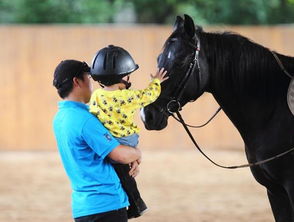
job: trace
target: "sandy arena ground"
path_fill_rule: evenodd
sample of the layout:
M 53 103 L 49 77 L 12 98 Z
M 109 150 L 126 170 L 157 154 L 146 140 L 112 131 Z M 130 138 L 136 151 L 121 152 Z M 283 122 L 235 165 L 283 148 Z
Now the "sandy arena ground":
M 174 151 L 144 151 L 143 162 L 141 166 L 141 173 L 137 178 L 141 193 L 150 209 L 143 217 L 129 221 L 148 222 L 236 222 L 274 222 L 272 216 L 265 189 L 255 181 L 249 169 L 227 170 L 218 168 L 212 165 L 194 150 Z M 70 204 L 70 187 L 57 152 L 0 152 L 0 222 L 72 222 Z M 243 152 L 225 151 L 213 151 L 207 153 L 217 161 L 226 165 L 241 164 L 245 161 Z

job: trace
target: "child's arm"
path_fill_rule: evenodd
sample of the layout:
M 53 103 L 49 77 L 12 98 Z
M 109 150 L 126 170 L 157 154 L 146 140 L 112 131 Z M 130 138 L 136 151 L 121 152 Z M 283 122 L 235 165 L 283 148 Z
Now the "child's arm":
M 169 78 L 166 75 L 167 72 L 162 68 L 163 69 L 157 70 L 157 71 L 155 75 L 153 75 L 151 74 L 152 81 L 147 88 L 140 90 L 136 90 L 134 91 L 135 95 L 134 101 L 139 107 L 143 107 L 153 102 L 159 97 L 161 90 L 161 88 L 160 83 L 164 81 Z

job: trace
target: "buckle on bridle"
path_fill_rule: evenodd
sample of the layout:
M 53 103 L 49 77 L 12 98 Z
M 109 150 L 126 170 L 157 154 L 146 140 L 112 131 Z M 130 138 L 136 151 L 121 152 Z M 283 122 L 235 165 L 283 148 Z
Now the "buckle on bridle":
M 179 101 L 174 99 L 172 100 L 170 100 L 167 104 L 167 111 L 171 114 L 176 113 L 174 112 L 179 112 L 181 109 L 181 105 Z M 175 104 L 175 106 L 173 105 L 171 104 Z M 175 107 L 177 108 L 174 108 Z M 176 111 L 173 111 L 174 110 Z

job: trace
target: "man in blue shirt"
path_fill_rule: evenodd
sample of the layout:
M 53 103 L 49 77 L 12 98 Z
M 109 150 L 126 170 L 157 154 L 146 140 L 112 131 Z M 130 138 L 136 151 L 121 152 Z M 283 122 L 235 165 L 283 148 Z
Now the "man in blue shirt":
M 53 125 L 55 135 L 59 151 L 63 165 L 71 183 L 72 191 L 72 210 L 73 216 L 76 222 L 124 222 L 128 221 L 126 208 L 129 204 L 127 196 L 121 185 L 120 181 L 111 164 L 109 158 L 115 161 L 125 164 L 131 164 L 130 175 L 136 176 L 139 171 L 136 164 L 132 165 L 131 162 L 141 162 L 141 151 L 127 146 L 120 145 L 103 126 L 95 116 L 88 112 L 88 104 L 92 91 L 92 85 L 89 74 L 89 68 L 86 63 L 74 60 L 64 60 L 55 68 L 53 83 L 63 101 L 59 102 L 59 109 L 54 118 Z

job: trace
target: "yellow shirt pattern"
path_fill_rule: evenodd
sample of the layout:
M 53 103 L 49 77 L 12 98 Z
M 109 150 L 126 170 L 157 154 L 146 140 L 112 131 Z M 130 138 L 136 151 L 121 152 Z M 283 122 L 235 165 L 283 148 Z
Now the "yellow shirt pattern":
M 138 90 L 126 89 L 122 90 L 108 91 L 102 89 L 98 89 L 94 91 L 91 97 L 90 102 L 90 112 L 95 115 L 110 132 L 113 136 L 118 137 L 124 137 L 139 132 L 139 128 L 134 122 L 134 114 L 136 110 L 145 106 L 153 102 L 157 99 L 160 94 L 161 90 L 160 81 L 159 79 L 153 79 L 153 80 L 146 89 Z

